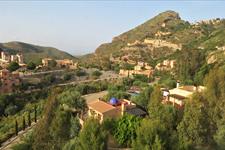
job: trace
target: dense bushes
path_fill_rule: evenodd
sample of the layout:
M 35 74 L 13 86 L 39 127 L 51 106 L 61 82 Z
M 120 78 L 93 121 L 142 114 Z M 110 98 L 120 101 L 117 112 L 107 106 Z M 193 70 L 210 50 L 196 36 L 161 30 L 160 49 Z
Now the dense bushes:
M 20 68 L 19 64 L 16 62 L 12 62 L 8 65 L 7 69 L 11 72 L 15 71 Z

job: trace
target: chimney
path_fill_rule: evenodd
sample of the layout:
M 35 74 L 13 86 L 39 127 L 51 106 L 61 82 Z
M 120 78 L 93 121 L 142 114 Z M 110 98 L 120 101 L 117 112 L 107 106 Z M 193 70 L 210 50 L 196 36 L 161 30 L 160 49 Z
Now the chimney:
M 121 105 L 121 115 L 123 116 L 126 109 L 125 105 L 124 104 L 123 102 Z
M 180 83 L 179 79 L 176 84 L 176 88 L 179 88 L 180 84 Z

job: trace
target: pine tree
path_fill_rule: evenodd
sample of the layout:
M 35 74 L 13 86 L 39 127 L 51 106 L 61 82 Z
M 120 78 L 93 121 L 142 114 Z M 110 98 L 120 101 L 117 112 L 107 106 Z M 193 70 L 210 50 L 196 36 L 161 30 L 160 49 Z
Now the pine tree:
M 162 102 L 161 104 L 162 98 L 162 94 L 159 86 L 157 86 L 159 85 L 155 86 L 151 95 L 150 100 L 148 107 L 148 110 L 150 118 L 160 118 L 162 109 L 163 109 Z
M 23 130 L 25 130 L 26 126 L 25 117 L 23 115 Z
M 31 121 L 30 110 L 28 113 L 28 126 L 31 126 Z
M 34 111 L 34 121 L 37 122 L 37 106 L 35 104 Z
M 79 137 L 78 148 L 85 150 L 103 150 L 107 149 L 107 137 L 106 133 L 100 125 L 98 120 L 91 119 L 87 121 L 86 121 L 83 128 L 80 133 Z
M 168 136 L 167 131 L 163 123 L 160 121 L 156 119 L 144 119 L 141 123 L 140 127 L 137 130 L 137 136 L 135 140 L 133 142 L 133 146 L 134 150 L 145 150 L 149 149 L 153 150 L 159 149 L 159 150 L 167 148 L 166 147 L 167 144 L 168 146 Z
M 15 132 L 17 136 L 18 134 L 18 123 L 16 119 L 15 121 Z
M 203 102 L 205 101 L 204 97 L 199 94 L 195 94 L 192 98 L 191 100 L 187 101 L 186 105 L 185 106 L 184 115 L 182 120 L 178 126 L 178 130 L 179 136 L 180 146 L 184 148 L 193 147 L 201 147 L 203 148 L 208 141 L 207 142 L 208 132 L 208 126 L 209 124 L 206 116 L 207 116 L 206 108 Z

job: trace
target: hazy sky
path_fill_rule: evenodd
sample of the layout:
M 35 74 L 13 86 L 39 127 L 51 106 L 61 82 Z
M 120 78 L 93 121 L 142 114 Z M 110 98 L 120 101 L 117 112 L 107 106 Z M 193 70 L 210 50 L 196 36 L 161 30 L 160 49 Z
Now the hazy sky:
M 106 42 L 110 42 L 112 38 L 140 24 L 153 17 L 159 13 L 168 10 L 178 11 L 182 19 L 192 22 L 204 19 L 217 18 L 225 18 L 225 1 L 197 1 L 193 0 L 187 1 L 181 0 L 173 1 L 169 0 L 165 1 L 160 0 L 147 2 L 148 1 L 123 1 L 34 1 L 30 2 L 26 1 L 0 1 L 0 42 L 19 41 L 36 44 L 44 46 L 52 46 L 76 55 L 92 52 L 101 44 Z

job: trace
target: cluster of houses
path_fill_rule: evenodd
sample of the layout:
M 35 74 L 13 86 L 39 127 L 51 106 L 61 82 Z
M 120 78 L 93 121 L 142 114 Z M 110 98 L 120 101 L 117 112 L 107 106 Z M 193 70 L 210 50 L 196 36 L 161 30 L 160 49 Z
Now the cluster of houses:
M 159 71 L 169 71 L 175 68 L 176 64 L 176 61 L 174 60 L 164 60 L 163 62 L 159 63 L 155 66 L 155 69 Z
M 144 62 L 138 62 L 137 65 L 134 66 L 134 69 L 131 70 L 121 69 L 120 68 L 119 75 L 129 77 L 127 76 L 137 75 L 139 74 L 144 75 L 148 77 L 151 77 L 153 74 L 155 70 L 160 71 L 171 71 L 175 68 L 176 64 L 176 61 L 174 60 L 164 60 L 163 62 L 159 63 L 155 66 L 155 69 L 146 63 Z
M 21 80 L 18 72 L 12 72 L 12 73 L 6 69 L 2 69 L 1 71 L 0 69 L 0 93 L 11 93 L 15 91 L 17 86 L 19 86 L 21 82 Z
M 101 124 L 105 119 L 110 118 L 118 118 L 126 114 L 132 115 L 140 117 L 145 117 L 147 114 L 147 112 L 139 106 L 127 99 L 117 99 L 113 97 L 110 100 L 106 101 L 100 98 L 96 100 L 89 103 L 88 104 L 88 108 L 86 112 L 81 114 L 79 118 L 81 125 L 83 125 L 84 121 L 88 118 L 92 117 L 98 119 Z M 162 89 L 163 98 L 162 100 L 162 104 L 167 105 L 171 105 L 179 109 L 183 109 L 185 104 L 185 101 L 189 100 L 195 92 L 202 92 L 206 89 L 205 88 L 204 86 L 194 86 L 190 85 L 186 86 L 180 86 L 180 85 L 179 81 L 176 88 L 170 90 Z M 134 90 L 136 91 L 136 87 Z
M 139 75 L 139 74 L 144 75 L 148 77 L 152 76 L 152 75 L 154 71 L 152 67 L 146 63 L 144 62 L 138 62 L 138 63 L 136 66 L 135 65 L 133 70 L 129 70 L 121 69 L 120 70 L 119 74 L 123 76 L 126 76 Z
M 163 47 L 167 47 L 171 48 L 175 50 L 179 50 L 182 49 L 182 45 L 180 44 L 175 44 L 164 40 L 158 39 L 145 39 L 144 42 L 144 44 L 152 45 L 151 46 L 156 48 Z
M 142 45 L 147 45 L 153 47 L 153 48 L 168 47 L 174 50 L 179 50 L 183 47 L 182 46 L 181 44 L 177 44 L 169 42 L 164 40 L 158 39 L 144 39 L 144 41 L 142 42 L 137 40 L 132 43 L 128 43 L 127 46 L 130 47 Z M 171 34 L 170 32 L 164 32 L 158 31 L 155 35 L 156 37 L 167 36 Z
M 77 63 L 74 63 L 73 60 L 68 59 L 56 60 L 55 60 L 51 58 L 45 58 L 43 59 L 42 60 L 42 66 L 49 67 L 49 66 L 51 62 L 51 61 L 55 61 L 56 62 L 56 66 L 63 68 L 74 69 L 78 68 L 77 67 Z
M 10 55 L 10 54 L 6 52 L 1 49 L 0 50 L 0 67 L 1 65 L 4 69 L 10 62 L 16 62 L 21 66 L 25 66 L 24 59 L 23 55 L 20 53 L 15 54 L 17 55 Z

